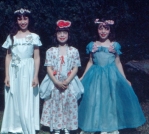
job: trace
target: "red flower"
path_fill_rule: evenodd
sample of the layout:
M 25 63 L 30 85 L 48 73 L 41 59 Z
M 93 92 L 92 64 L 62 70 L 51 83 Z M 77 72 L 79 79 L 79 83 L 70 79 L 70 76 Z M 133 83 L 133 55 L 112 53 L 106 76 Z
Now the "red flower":
M 54 77 L 57 73 L 57 71 L 53 71 L 53 72 Z
M 67 76 L 70 76 L 71 72 L 70 70 L 67 74 Z
M 79 123 L 75 122 L 73 123 L 76 125 Z
M 73 99 L 72 102 L 75 102 L 75 99 Z
M 58 127 L 61 127 L 61 124 L 58 124 Z
M 74 105 L 74 109 L 75 108 L 78 106 Z
M 76 116 L 73 116 L 73 119 L 76 119 Z
M 57 26 L 60 28 L 66 28 L 71 26 L 71 22 L 69 21 L 62 20 L 58 20 L 57 22 Z
M 70 97 L 73 95 L 69 94 L 69 98 Z

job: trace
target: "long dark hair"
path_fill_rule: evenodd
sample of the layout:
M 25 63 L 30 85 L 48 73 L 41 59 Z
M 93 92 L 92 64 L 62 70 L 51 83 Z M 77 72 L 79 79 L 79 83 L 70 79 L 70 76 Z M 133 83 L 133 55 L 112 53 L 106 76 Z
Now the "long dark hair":
M 18 30 L 20 29 L 18 25 L 17 20 L 18 16 L 20 19 L 23 15 L 23 17 L 28 17 L 29 18 L 29 22 L 28 29 L 31 33 L 33 30 L 33 25 L 34 21 L 33 23 L 33 17 L 32 19 L 31 13 L 24 11 L 24 13 L 19 13 L 21 12 L 14 13 L 14 18 L 12 28 L 9 34 L 10 36 L 11 41 L 12 39 L 12 46 L 14 42 L 13 36 L 17 34 Z
M 68 46 L 73 46 L 73 41 L 74 43 L 73 38 L 72 36 L 69 28 L 61 28 L 57 27 L 56 30 L 56 31 L 53 38 L 52 45 L 54 46 L 58 46 L 59 45 L 59 41 L 57 39 L 57 32 L 64 31 L 68 32 L 68 38 L 67 42 L 66 42 Z
M 104 28 L 110 28 L 110 32 L 108 38 L 111 42 L 114 41 L 115 41 L 115 29 L 114 25 L 103 25 Z M 94 36 L 94 41 L 96 41 L 100 39 L 98 32 L 98 29 L 100 24 L 95 24 L 95 28 L 96 32 Z M 100 19 L 101 22 L 104 22 L 108 19 L 101 18 L 103 19 Z

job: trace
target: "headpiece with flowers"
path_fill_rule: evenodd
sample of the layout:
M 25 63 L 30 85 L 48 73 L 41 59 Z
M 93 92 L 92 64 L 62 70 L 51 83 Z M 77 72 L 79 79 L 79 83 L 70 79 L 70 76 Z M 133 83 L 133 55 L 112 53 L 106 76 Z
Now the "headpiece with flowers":
M 71 26 L 71 22 L 70 21 L 62 20 L 58 20 L 56 23 L 58 28 L 69 28 Z
M 113 20 L 109 20 L 101 21 L 99 19 L 95 19 L 94 23 L 96 24 L 109 25 L 114 25 L 114 21 Z
M 30 13 L 32 12 L 27 9 L 25 9 L 21 8 L 21 9 L 15 11 L 14 14 L 19 14 L 17 13 L 22 14 L 26 13 Z

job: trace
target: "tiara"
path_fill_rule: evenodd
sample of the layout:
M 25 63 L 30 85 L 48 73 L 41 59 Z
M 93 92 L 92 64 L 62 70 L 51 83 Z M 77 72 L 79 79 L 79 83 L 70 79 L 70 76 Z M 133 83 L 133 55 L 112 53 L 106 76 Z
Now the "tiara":
M 30 13 L 32 12 L 26 9 L 21 8 L 20 10 L 17 10 L 13 13 L 15 14 L 19 13 L 22 14 L 26 13 Z
M 99 19 L 95 19 L 94 23 L 96 24 L 109 25 L 114 25 L 114 21 L 112 20 L 106 20 L 103 22 L 104 21 L 99 21 Z
M 67 28 L 71 26 L 71 22 L 69 21 L 62 20 L 58 20 L 56 23 L 59 28 Z

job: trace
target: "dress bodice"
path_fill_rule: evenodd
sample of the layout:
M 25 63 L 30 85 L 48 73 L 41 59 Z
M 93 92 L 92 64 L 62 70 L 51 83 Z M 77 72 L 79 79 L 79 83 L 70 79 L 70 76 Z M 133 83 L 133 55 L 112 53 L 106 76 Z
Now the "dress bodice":
M 71 47 L 67 47 L 67 54 L 65 55 L 59 55 L 59 49 L 57 47 L 53 47 L 47 50 L 46 55 L 45 66 L 52 66 L 55 72 L 56 70 L 58 77 L 62 79 L 66 79 L 68 76 L 68 75 L 71 71 L 73 67 L 77 67 L 81 66 L 79 53 L 77 49 L 73 47 L 69 46 Z
M 11 42 L 10 36 L 8 36 L 2 47 L 6 48 L 7 49 L 11 48 L 9 49 L 11 49 L 12 57 L 12 58 L 16 58 L 16 57 L 21 59 L 30 58 L 33 56 L 34 48 L 34 46 L 40 46 L 42 45 L 39 39 L 39 36 L 36 34 L 32 33 L 23 38 L 18 38 L 15 36 L 13 37 L 14 41 L 12 46 L 12 40 Z
M 11 63 L 12 66 L 16 67 L 20 66 L 25 65 L 28 60 L 29 62 L 28 58 L 32 58 L 33 56 L 34 50 L 34 46 L 40 46 L 42 45 L 38 35 L 34 33 L 30 33 L 30 34 L 23 38 L 16 38 L 16 36 L 13 37 L 14 41 L 13 39 L 13 43 L 12 45 L 12 40 L 11 40 L 9 35 L 6 40 L 2 46 L 3 48 L 10 49 L 11 51 L 12 58 Z
M 118 53 L 118 55 L 121 54 L 120 49 L 121 48 L 119 44 L 120 43 L 114 42 L 113 44 L 115 52 L 116 53 L 109 52 L 108 47 L 98 46 L 99 47 L 95 46 L 94 42 L 90 42 L 87 46 L 87 53 L 91 53 L 92 54 L 93 62 L 94 65 L 105 66 L 106 66 L 115 62 L 115 58 Z

